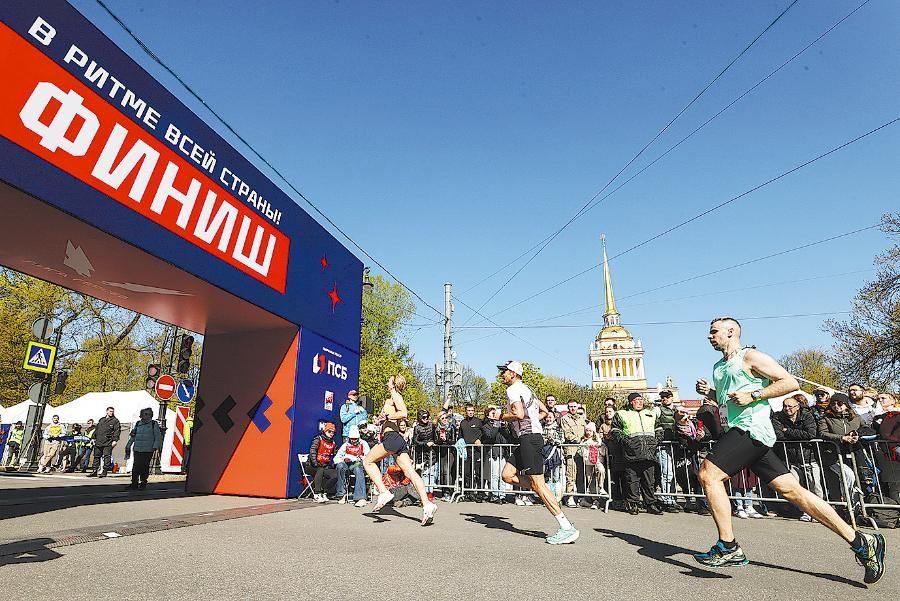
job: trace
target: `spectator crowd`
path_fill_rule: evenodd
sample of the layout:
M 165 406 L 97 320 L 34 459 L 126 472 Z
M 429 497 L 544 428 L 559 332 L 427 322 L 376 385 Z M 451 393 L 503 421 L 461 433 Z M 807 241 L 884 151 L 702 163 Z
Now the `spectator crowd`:
M 552 394 L 544 399 L 549 412 L 543 422 L 545 479 L 554 493 L 567 507 L 601 508 L 606 504 L 634 515 L 685 512 L 710 513 L 697 478 L 699 466 L 712 444 L 724 432 L 724 421 L 716 402 L 706 398 L 695 413 L 676 403 L 671 392 L 663 389 L 654 403 L 633 392 L 619 409 L 614 398 L 606 398 L 602 414 L 591 417 L 575 400 L 560 405 Z M 805 488 L 841 507 L 853 503 L 847 496 L 867 497 L 871 503 L 884 504 L 900 496 L 900 409 L 893 395 L 852 384 L 846 393 L 815 389 L 813 403 L 801 392 L 785 398 L 781 409 L 770 415 L 778 440 L 776 450 Z M 506 422 L 500 420 L 500 408 L 492 405 L 479 409 L 467 403 L 459 416 L 446 407 L 433 416 L 429 410 L 420 408 L 412 425 L 401 419 L 400 428 L 431 500 L 436 496 L 449 500 L 460 494 L 465 501 L 532 505 L 535 501 L 531 492 L 514 490 L 500 480 L 501 469 L 517 440 Z M 343 445 L 336 444 L 337 423 L 325 422 L 312 443 L 303 469 L 314 499 L 320 503 L 332 498 L 364 507 L 369 493 L 361 460 L 379 440 L 379 417 L 370 418 L 353 390 L 339 411 Z M 770 503 L 775 494 L 748 469 L 732 478 L 729 486 L 736 518 L 761 518 L 773 512 L 809 522 L 811 516 L 792 514 L 794 510 L 788 503 Z M 395 505 L 419 502 L 415 492 L 389 458 L 382 466 L 383 482 L 396 495 Z
M 122 424 L 116 416 L 114 407 L 108 407 L 98 420 L 88 419 L 85 424 L 62 424 L 58 415 L 52 415 L 51 420 L 40 432 L 37 472 L 86 473 L 90 477 L 106 477 L 109 472 L 118 468 L 112 457 L 113 450 L 119 442 L 122 434 Z M 145 408 L 140 411 L 140 419 L 133 424 L 125 448 L 126 459 L 134 455 L 131 488 L 146 488 L 152 455 L 162 449 L 162 435 L 159 425 L 153 418 L 153 409 Z M 11 428 L 7 436 L 2 465 L 6 467 L 20 466 L 26 459 L 27 445 L 24 439 L 25 427 L 21 421 L 17 421 Z

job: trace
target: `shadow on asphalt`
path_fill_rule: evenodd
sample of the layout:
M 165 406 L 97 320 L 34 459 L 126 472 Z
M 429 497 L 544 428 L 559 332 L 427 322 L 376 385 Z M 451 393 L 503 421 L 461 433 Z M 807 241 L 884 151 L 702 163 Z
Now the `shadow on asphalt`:
M 638 554 L 647 557 L 682 568 L 687 569 L 681 574 L 701 578 L 732 578 L 728 575 L 704 569 L 698 566 L 675 559 L 671 556 L 681 554 L 692 555 L 695 551 L 661 542 L 648 539 L 632 534 L 619 532 L 601 528 L 595 528 L 596 532 L 611 538 L 617 538 L 638 548 Z M 863 584 L 837 575 L 814 572 L 756 561 L 750 561 L 750 565 L 793 573 L 806 575 L 863 589 L 868 588 Z
M 19 564 L 44 562 L 59 558 L 62 555 L 51 549 L 43 548 L 44 544 L 45 545 L 54 541 L 48 538 L 42 538 L 40 539 L 32 539 L 11 544 L 0 545 L 0 566 Z M 22 548 L 23 545 L 41 547 L 24 552 L 17 552 L 14 548 Z
M 704 569 L 697 564 L 688 563 L 673 558 L 674 555 L 685 554 L 691 555 L 693 551 L 677 546 L 644 538 L 633 534 L 620 532 L 596 527 L 595 531 L 610 538 L 617 538 L 638 548 L 637 554 L 687 570 L 681 574 L 699 578 L 714 578 L 727 579 L 732 577 L 729 575 Z
M 373 519 L 373 523 L 378 524 L 392 521 L 382 517 L 386 515 L 414 521 L 418 523 L 421 519 L 405 515 L 399 512 L 391 505 L 387 505 L 377 513 L 371 512 L 363 513 L 364 516 L 369 517 Z
M 0 503 L 0 519 L 9 519 L 38 514 L 81 506 L 104 505 L 123 502 L 176 498 L 195 496 L 185 492 L 183 482 L 167 482 L 149 483 L 147 488 L 142 491 L 126 489 L 130 480 L 124 480 L 120 483 L 73 485 L 51 487 L 4 489 L 2 503 Z
M 539 531 L 519 529 L 508 522 L 508 518 L 490 515 L 468 514 L 461 514 L 469 522 L 480 524 L 489 529 L 498 529 L 525 536 L 539 538 L 546 538 L 547 534 Z

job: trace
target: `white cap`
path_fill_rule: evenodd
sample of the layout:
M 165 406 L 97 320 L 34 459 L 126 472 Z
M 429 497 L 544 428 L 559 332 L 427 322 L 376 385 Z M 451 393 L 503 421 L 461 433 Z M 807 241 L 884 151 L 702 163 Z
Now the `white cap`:
M 350 427 L 348 434 L 348 438 L 351 439 L 356 439 L 360 438 L 360 433 L 359 429 L 357 425 L 354 425 Z
M 512 371 L 521 377 L 523 376 L 523 368 L 521 362 L 513 360 L 509 360 L 503 364 L 497 366 L 499 370 L 503 371 L 508 370 Z

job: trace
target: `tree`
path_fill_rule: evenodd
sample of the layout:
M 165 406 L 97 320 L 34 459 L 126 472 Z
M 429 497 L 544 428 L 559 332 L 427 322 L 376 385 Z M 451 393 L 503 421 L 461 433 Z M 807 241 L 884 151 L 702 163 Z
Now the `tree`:
M 143 390 L 147 364 L 160 361 L 164 339 L 163 324 L 129 310 L 11 270 L 0 268 L 0 402 L 7 405 L 22 401 L 35 375 L 22 368 L 22 357 L 28 341 L 33 338 L 30 330 L 32 321 L 39 316 L 50 316 L 62 332 L 56 363 L 56 371 L 66 369 L 70 374 L 65 391 L 60 395 L 50 394 L 50 405 L 59 405 L 86 393 L 116 390 Z M 202 350 L 201 336 L 196 335 L 198 355 Z
M 536 365 L 528 362 L 523 362 L 523 381 L 539 399 L 543 400 L 545 396 L 546 377 Z M 502 373 L 498 373 L 494 381 L 491 385 L 491 392 L 490 397 L 494 404 L 505 407 L 507 402 L 506 387 L 503 383 L 501 377 Z
M 400 285 L 377 275 L 372 277 L 373 289 L 364 293 L 362 301 L 363 319 L 361 334 L 361 345 L 359 393 L 373 399 L 376 411 L 380 411 L 387 396 L 386 384 L 390 376 L 400 373 L 407 379 L 407 387 L 404 393 L 404 398 L 411 417 L 421 407 L 428 404 L 428 396 L 416 372 L 404 335 L 404 329 L 415 313 L 415 305 L 409 292 Z
M 876 279 L 866 284 L 853 299 L 850 319 L 846 321 L 828 320 L 824 326 L 836 340 L 834 357 L 836 368 L 844 381 L 858 381 L 882 388 L 896 389 L 900 380 L 900 245 L 896 244 L 874 259 L 877 269 Z M 900 213 L 883 215 L 881 230 L 889 236 L 896 238 L 900 235 Z
M 458 402 L 463 403 L 471 403 L 479 407 L 487 406 L 491 399 L 491 387 L 488 383 L 487 379 L 479 375 L 470 367 L 465 365 L 461 367 L 461 384 L 458 391 Z
M 837 390 L 841 388 L 840 376 L 831 359 L 825 350 L 814 348 L 803 348 L 781 357 L 780 362 L 785 369 L 793 375 L 825 386 Z M 815 385 L 801 382 L 801 389 L 810 393 L 815 389 Z
M 586 416 L 591 420 L 600 418 L 605 408 L 605 399 L 609 397 L 617 398 L 617 405 L 620 400 L 614 390 L 610 387 L 594 388 L 552 375 L 547 375 L 546 394 L 553 394 L 557 399 L 559 404 L 565 404 L 572 399 L 585 408 Z

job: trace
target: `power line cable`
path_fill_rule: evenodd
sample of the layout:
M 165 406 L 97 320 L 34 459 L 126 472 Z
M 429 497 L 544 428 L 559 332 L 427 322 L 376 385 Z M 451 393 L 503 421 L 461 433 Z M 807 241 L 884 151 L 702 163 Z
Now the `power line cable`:
M 627 303 L 623 304 L 617 303 L 618 307 L 630 308 L 663 303 L 669 303 L 732 293 L 806 282 L 829 278 L 851 275 L 875 271 L 871 268 L 867 269 L 822 275 L 804 278 L 780 281 L 739 288 L 735 288 L 679 297 L 660 299 L 642 303 Z M 601 304 L 595 304 L 590 306 L 550 317 L 527 321 L 524 325 L 533 325 L 587 312 L 592 312 L 605 306 Z
M 900 121 L 900 115 L 885 122 L 878 126 L 817 156 L 791 168 L 772 178 L 697 214 L 611 257 L 609 261 L 614 260 L 687 225 L 739 200 L 808 166 L 890 126 Z M 589 267 L 517 302 L 493 314 L 492 317 L 499 315 L 575 279 L 600 267 L 600 263 L 594 263 Z
M 556 230 L 528 260 L 520 267 L 486 300 L 479 306 L 479 311 L 492 300 L 548 246 L 551 242 L 580 216 L 589 206 L 598 197 L 626 170 L 660 137 L 664 134 L 679 117 L 683 114 L 717 81 L 768 31 L 800 0 L 794 0 L 708 83 L 683 107 L 670 120 L 665 126 L 661 129 L 597 192 L 562 226 Z M 469 322 L 474 316 L 470 316 L 464 324 Z
M 841 24 L 872 0 L 864 0 L 864 1 L 825 30 L 819 36 L 724 106 L 718 111 L 680 140 L 602 197 L 594 201 L 579 217 L 580 218 L 624 187 L 672 152 L 756 89 L 799 57 L 829 34 Z M 549 235 L 507 263 L 462 292 L 463 295 L 474 289 L 503 271 L 531 252 L 539 247 L 551 237 Z
M 426 301 L 420 295 L 401 280 L 340 227 L 306 196 L 293 185 L 282 172 L 263 156 L 171 68 L 165 63 L 107 6 L 103 0 L 95 0 L 106 12 L 138 45 L 150 58 L 173 77 L 248 149 L 274 173 L 296 194 L 310 207 L 348 241 L 383 271 L 426 306 L 442 316 L 442 312 Z
M 489 330 L 499 328 L 505 330 L 544 329 L 564 329 L 591 328 L 602 327 L 603 323 L 594 323 L 590 324 L 558 324 L 528 325 L 462 326 L 458 329 L 469 330 Z M 844 314 L 849 314 L 851 311 L 826 311 L 828 312 L 807 313 L 780 315 L 760 316 L 740 317 L 734 318 L 741 321 L 754 320 L 763 320 L 816 317 Z M 622 323 L 623 327 L 694 324 L 699 323 L 709 323 L 709 319 L 657 321 L 644 322 Z
M 584 373 L 590 374 L 590 370 L 576 367 L 566 361 L 539 347 L 503 326 L 499 325 L 488 317 L 481 314 L 475 309 L 457 297 L 454 300 L 465 306 L 494 325 L 494 327 L 504 331 L 508 334 L 542 353 L 563 364 Z M 459 327 L 455 327 L 454 330 L 463 329 Z
M 774 253 L 704 273 L 635 293 L 621 297 L 620 300 L 632 298 L 692 281 L 705 277 L 721 273 L 790 253 L 822 244 L 862 232 L 880 227 L 880 223 L 851 231 Z

